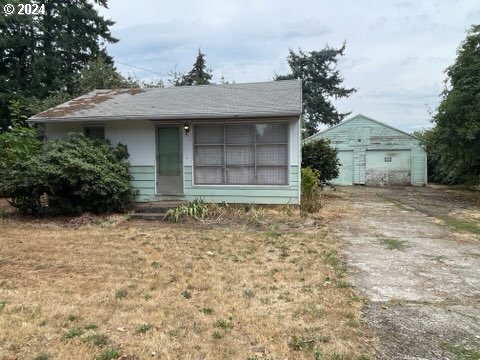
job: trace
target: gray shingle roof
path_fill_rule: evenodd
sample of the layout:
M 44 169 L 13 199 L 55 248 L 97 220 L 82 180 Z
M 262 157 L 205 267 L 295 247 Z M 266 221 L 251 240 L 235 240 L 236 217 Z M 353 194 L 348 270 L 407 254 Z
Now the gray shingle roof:
M 224 118 L 274 116 L 286 116 L 301 115 L 302 109 L 301 80 L 286 80 L 258 83 L 232 84 L 143 89 L 127 89 L 97 90 L 35 115 L 27 121 L 31 122 L 58 121 L 134 119 L 145 119 Z

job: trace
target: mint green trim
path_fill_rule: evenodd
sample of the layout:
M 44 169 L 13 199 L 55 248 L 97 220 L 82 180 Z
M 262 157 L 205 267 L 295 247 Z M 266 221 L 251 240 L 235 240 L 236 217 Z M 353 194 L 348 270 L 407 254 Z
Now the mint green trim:
M 148 201 L 155 196 L 155 166 L 130 166 L 130 173 L 134 179 L 129 183 L 137 190 L 137 194 L 135 200 L 139 202 L 144 201 Z

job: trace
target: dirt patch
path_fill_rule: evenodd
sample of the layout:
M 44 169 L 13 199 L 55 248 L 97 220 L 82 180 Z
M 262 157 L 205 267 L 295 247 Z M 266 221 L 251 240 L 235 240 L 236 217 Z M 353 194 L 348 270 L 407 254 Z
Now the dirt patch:
M 480 209 L 470 202 L 461 201 L 458 196 L 441 190 L 425 188 L 379 188 L 353 187 L 340 190 L 346 195 L 328 203 L 322 214 L 328 218 L 330 212 L 337 214 L 339 209 L 345 208 L 349 211 L 341 220 L 336 215 L 330 227 L 344 243 L 344 252 L 351 270 L 350 281 L 369 298 L 369 302 L 363 311 L 363 317 L 372 327 L 380 338 L 379 357 L 386 359 L 414 359 L 465 358 L 462 354 L 475 354 L 480 348 L 480 263 L 478 235 L 468 229 L 449 226 L 443 219 L 455 218 L 466 212 L 477 214 Z

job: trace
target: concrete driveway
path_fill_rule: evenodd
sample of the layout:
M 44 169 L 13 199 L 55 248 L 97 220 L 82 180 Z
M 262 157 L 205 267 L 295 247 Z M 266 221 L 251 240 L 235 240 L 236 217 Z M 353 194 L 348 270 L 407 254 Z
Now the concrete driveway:
M 345 257 L 350 269 L 350 282 L 368 298 L 363 310 L 363 317 L 379 338 L 378 357 L 384 359 L 480 359 L 480 209 L 468 193 L 459 193 L 436 189 L 407 187 L 389 188 L 346 187 L 339 189 L 327 198 L 325 207 L 322 212 L 328 218 L 331 230 L 343 240 Z

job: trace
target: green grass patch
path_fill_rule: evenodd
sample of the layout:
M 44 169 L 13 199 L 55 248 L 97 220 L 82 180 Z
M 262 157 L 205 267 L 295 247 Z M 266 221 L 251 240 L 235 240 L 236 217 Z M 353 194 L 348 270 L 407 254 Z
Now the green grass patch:
M 112 348 L 108 349 L 103 352 L 96 357 L 96 360 L 115 360 L 119 358 L 121 354 L 119 349 L 117 348 Z
M 64 339 L 71 339 L 80 336 L 84 333 L 84 329 L 76 327 L 77 328 L 73 328 L 65 332 L 63 336 Z
M 480 360 L 480 348 L 475 349 L 471 349 L 466 347 L 463 345 L 457 345 L 453 343 L 449 342 L 444 342 L 442 345 L 443 348 L 454 356 L 454 359 L 463 360 Z
M 480 235 L 480 223 L 474 221 L 462 219 L 458 219 L 450 217 L 439 217 L 444 223 L 447 226 L 456 231 L 461 232 L 465 232 L 472 233 L 478 235 Z
M 401 251 L 407 248 L 407 241 L 403 240 L 401 240 L 389 237 L 381 237 L 379 240 L 381 244 L 385 246 L 387 249 L 392 250 L 397 250 Z
M 154 327 L 150 324 L 143 324 L 136 328 L 135 333 L 138 334 L 144 334 L 153 328 Z

